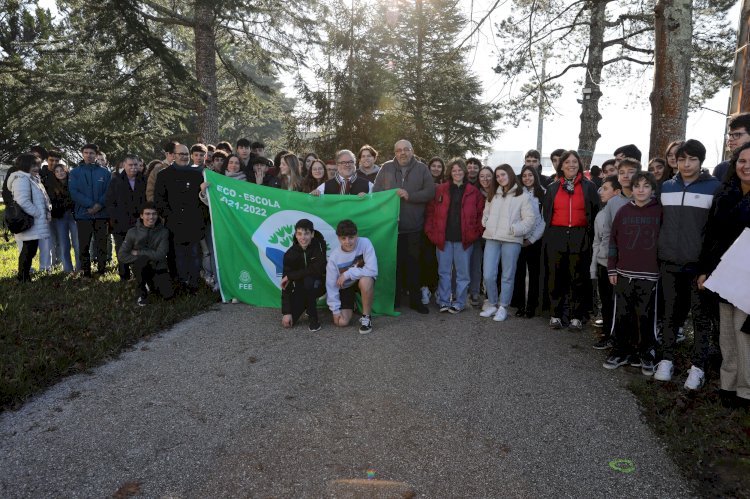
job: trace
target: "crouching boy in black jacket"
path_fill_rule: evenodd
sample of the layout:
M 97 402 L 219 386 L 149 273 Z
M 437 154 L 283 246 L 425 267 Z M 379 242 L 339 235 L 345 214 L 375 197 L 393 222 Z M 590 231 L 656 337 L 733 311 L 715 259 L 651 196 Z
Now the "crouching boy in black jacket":
M 144 306 L 148 303 L 147 296 L 149 290 L 159 292 L 164 299 L 172 299 L 174 292 L 168 271 L 167 256 L 169 249 L 169 232 L 159 220 L 158 213 L 153 202 L 145 202 L 140 210 L 140 219 L 133 228 L 129 229 L 117 255 L 119 263 L 126 265 L 130 265 L 136 278 L 138 294 L 137 301 L 138 306 Z
M 306 309 L 309 319 L 309 329 L 312 333 L 321 329 L 317 314 L 316 303 L 317 299 L 325 293 L 326 242 L 321 233 L 315 230 L 311 221 L 307 219 L 300 219 L 295 226 L 295 236 L 293 244 L 284 256 L 282 282 L 282 326 L 287 328 L 295 325 L 302 314 Z

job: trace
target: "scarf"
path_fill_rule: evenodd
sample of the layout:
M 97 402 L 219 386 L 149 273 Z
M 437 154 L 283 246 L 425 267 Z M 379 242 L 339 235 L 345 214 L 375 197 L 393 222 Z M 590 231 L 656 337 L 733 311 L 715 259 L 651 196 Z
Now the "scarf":
M 357 178 L 356 170 L 348 179 L 344 178 L 337 173 L 335 175 L 335 180 L 339 183 L 340 187 L 340 194 L 349 194 L 351 186 Z

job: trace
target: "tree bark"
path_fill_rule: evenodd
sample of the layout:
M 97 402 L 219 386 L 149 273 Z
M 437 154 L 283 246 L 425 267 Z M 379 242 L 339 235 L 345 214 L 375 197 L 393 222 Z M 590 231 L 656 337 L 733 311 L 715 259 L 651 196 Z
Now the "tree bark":
M 650 99 L 652 109 L 649 158 L 661 156 L 670 142 L 674 140 L 681 140 L 685 138 L 689 99 L 692 50 L 692 0 L 658 0 L 655 9 L 655 60 L 654 83 Z
M 199 132 L 198 140 L 201 142 L 214 144 L 218 142 L 218 108 L 215 39 L 215 16 L 213 11 L 212 2 L 205 0 L 195 0 L 194 7 L 194 17 L 195 21 L 194 32 L 196 59 L 196 77 L 200 86 L 201 94 L 196 101 L 197 128 Z
M 581 127 L 579 137 L 578 152 L 586 170 L 589 166 L 595 150 L 597 141 L 601 136 L 598 130 L 598 124 L 602 118 L 599 109 L 599 101 L 602 95 L 599 84 L 601 79 L 603 64 L 604 41 L 606 18 L 606 5 L 612 0 L 602 1 L 593 0 L 587 3 L 590 10 L 590 23 L 588 57 L 586 62 L 585 89 L 591 90 L 584 92 L 582 100 L 582 111 L 580 115 Z

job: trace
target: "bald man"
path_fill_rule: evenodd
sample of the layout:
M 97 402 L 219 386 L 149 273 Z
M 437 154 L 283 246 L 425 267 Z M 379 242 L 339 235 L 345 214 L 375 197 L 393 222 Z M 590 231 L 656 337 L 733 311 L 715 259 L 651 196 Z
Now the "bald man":
M 399 140 L 394 147 L 394 159 L 383 164 L 376 178 L 373 192 L 395 189 L 401 204 L 400 209 L 397 254 L 397 266 L 395 306 L 399 306 L 403 288 L 408 290 L 410 307 L 420 313 L 425 314 L 429 312 L 421 300 L 419 275 L 425 207 L 435 197 L 435 185 L 428 167 L 414 157 L 413 146 L 408 140 Z

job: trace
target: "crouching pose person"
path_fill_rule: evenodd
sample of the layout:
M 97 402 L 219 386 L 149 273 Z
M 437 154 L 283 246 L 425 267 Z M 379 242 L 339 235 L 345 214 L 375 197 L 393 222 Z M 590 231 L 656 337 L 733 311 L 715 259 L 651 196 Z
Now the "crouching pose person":
M 348 325 L 352 318 L 355 304 L 355 292 L 361 293 L 362 311 L 359 329 L 360 334 L 366 334 L 372 331 L 371 313 L 374 294 L 374 286 L 378 273 L 378 265 L 374 248 L 369 239 L 357 235 L 357 226 L 350 220 L 343 220 L 337 225 L 336 232 L 341 247 L 332 250 L 327 264 L 326 287 L 328 305 L 333 314 L 333 321 L 336 326 L 344 327 Z
M 136 279 L 138 296 L 137 301 L 138 306 L 145 306 L 148 302 L 147 296 L 149 291 L 157 291 L 166 300 L 172 299 L 174 292 L 168 271 L 167 256 L 169 249 L 169 232 L 159 219 L 155 204 L 147 201 L 140 209 L 140 219 L 133 228 L 129 229 L 121 246 L 118 253 L 118 261 L 131 267 Z
M 321 233 L 315 230 L 312 222 L 307 219 L 300 219 L 295 226 L 295 236 L 293 244 L 284 256 L 283 265 L 283 274 L 281 283 L 282 291 L 282 326 L 288 328 L 296 323 L 306 309 L 309 319 L 309 328 L 311 332 L 319 331 L 321 327 L 318 318 L 316 306 L 317 299 L 325 293 L 326 243 Z

